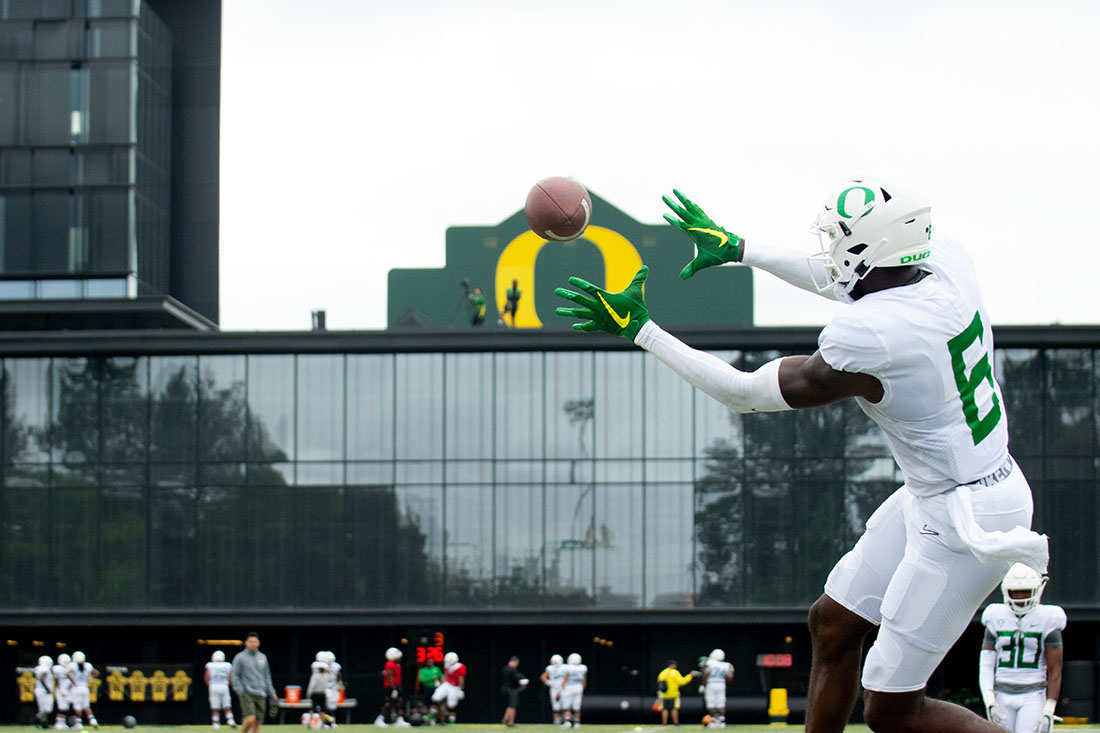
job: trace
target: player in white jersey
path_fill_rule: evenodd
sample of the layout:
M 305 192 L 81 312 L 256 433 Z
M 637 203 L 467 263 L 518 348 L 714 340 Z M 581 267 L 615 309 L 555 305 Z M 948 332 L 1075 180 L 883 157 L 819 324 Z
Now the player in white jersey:
M 326 711 L 331 718 L 330 727 L 336 727 L 336 716 L 338 709 L 340 691 L 344 685 L 341 672 L 342 666 L 337 660 L 333 651 L 324 651 L 324 660 L 331 674 L 331 679 L 326 694 Z M 404 721 L 399 713 L 398 717 L 403 725 Z
M 230 689 L 232 682 L 232 664 L 226 661 L 224 652 L 217 650 L 212 653 L 211 661 L 205 664 L 204 678 L 208 689 L 208 696 L 211 713 L 212 728 L 216 729 L 220 727 L 220 719 L 223 711 L 228 726 L 235 728 L 236 724 L 233 716 Z
M 53 660 L 47 656 L 41 656 L 38 660 L 37 664 L 33 671 L 35 682 L 34 692 L 37 709 L 37 721 L 44 727 L 49 727 L 49 720 L 54 708 L 54 702 L 53 693 L 55 685 L 55 679 L 53 673 Z
M 554 725 L 560 725 L 562 721 L 562 712 L 561 692 L 566 670 L 562 657 L 558 653 L 551 656 L 549 664 L 540 676 L 540 680 L 548 688 Z
M 560 726 L 565 727 L 579 727 L 581 722 L 581 707 L 583 695 L 587 682 L 588 667 L 582 663 L 581 654 L 571 653 L 567 659 L 560 696 L 563 720 Z
M 71 707 L 76 719 L 75 729 L 83 728 L 82 719 L 86 719 L 91 728 L 98 728 L 98 723 L 90 707 L 90 693 L 89 682 L 90 678 L 99 676 L 98 671 L 87 661 L 83 652 L 75 651 L 67 668 L 67 674 L 72 683 L 69 694 Z
M 863 177 L 845 180 L 830 191 L 813 225 L 822 241 L 821 253 L 809 259 L 795 252 L 753 246 L 714 223 L 698 206 L 676 191 L 679 202 L 664 198 L 676 216 L 665 217 L 694 241 L 697 253 L 680 274 L 686 280 L 703 268 L 735 261 L 761 268 L 800 288 L 850 304 L 822 330 L 815 354 L 776 359 L 753 372 L 742 372 L 718 358 L 687 346 L 651 321 L 642 291 L 649 269 L 642 266 L 627 289 L 615 294 L 575 277 L 569 281 L 583 292 L 559 289 L 555 293 L 580 307 L 557 308 L 558 314 L 585 320 L 572 326 L 581 331 L 602 330 L 631 339 L 699 389 L 737 412 L 767 412 L 816 407 L 851 397 L 884 432 L 905 483 L 872 514 L 857 545 L 836 564 L 809 616 L 813 650 L 806 721 L 809 733 L 842 730 L 850 716 L 862 681 L 865 719 L 872 730 L 996 731 L 989 722 L 961 707 L 925 697 L 926 680 L 1014 561 L 1046 571 L 1047 539 L 1030 531 L 1032 501 L 1029 485 L 1007 451 L 1007 418 L 992 367 L 992 332 L 970 257 L 954 240 L 933 234 L 929 203 L 914 192 Z M 860 677 L 861 645 L 876 625 L 879 630 Z
M 1040 605 L 1040 598 L 1048 579 L 1025 565 L 1015 564 L 1002 581 L 1003 603 L 991 603 L 982 614 L 985 636 L 980 656 L 979 685 L 989 720 L 1014 733 L 1049 733 L 1053 724 L 1055 708 L 1061 689 L 1063 654 L 1062 633 L 1067 621 L 1065 611 L 1057 605 Z
M 721 649 L 714 649 L 710 654 L 705 664 L 702 677 L 705 706 L 710 716 L 708 727 L 717 728 L 726 726 L 726 716 L 727 684 L 733 679 L 734 671 L 733 665 L 725 660 L 725 652 Z
M 57 662 L 53 667 L 52 671 L 55 681 L 54 691 L 55 701 L 55 729 L 65 729 L 69 728 L 67 720 L 71 707 L 69 695 L 72 685 L 72 681 L 68 675 L 68 668 L 72 661 L 70 654 L 65 653 L 58 655 Z

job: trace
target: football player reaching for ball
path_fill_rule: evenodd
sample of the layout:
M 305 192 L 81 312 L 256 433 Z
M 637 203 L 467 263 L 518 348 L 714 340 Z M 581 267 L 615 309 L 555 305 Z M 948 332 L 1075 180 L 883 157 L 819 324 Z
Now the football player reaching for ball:
M 979 666 L 979 685 L 989 720 L 1014 733 L 1050 733 L 1055 717 L 1054 713 L 1061 686 L 1063 654 L 1062 633 L 1067 621 L 1065 611 L 1057 605 L 1039 605 L 1048 578 L 1023 564 L 1012 565 L 1002 582 L 1003 603 L 991 603 L 982 614 L 982 621 L 985 631 Z
M 915 191 L 866 176 L 843 180 L 828 193 L 813 225 L 822 246 L 815 256 L 752 244 L 718 225 L 681 192 L 664 199 L 674 213 L 665 217 L 694 241 L 697 253 L 680 274 L 686 280 L 708 267 L 736 262 L 762 269 L 798 287 L 847 304 L 821 331 L 815 353 L 777 359 L 746 373 L 712 355 L 695 350 L 661 329 L 649 316 L 642 291 L 649 269 L 643 266 L 626 289 L 614 294 L 576 277 L 569 280 L 579 291 L 555 290 L 575 306 L 557 308 L 557 314 L 582 319 L 573 329 L 620 334 L 649 352 L 688 382 L 730 408 L 743 413 L 811 408 L 850 398 L 881 428 L 905 482 L 868 518 L 863 536 L 835 565 L 808 616 L 813 645 L 806 718 L 806 733 L 842 731 L 851 714 L 862 682 L 865 720 L 873 731 L 917 730 L 1000 731 L 995 725 L 965 708 L 925 696 L 927 680 L 983 602 L 1015 561 L 1046 572 L 1047 539 L 1031 531 L 1032 499 L 1028 482 L 1008 452 L 1007 415 L 992 367 L 993 335 L 972 261 L 959 243 L 932 230 L 929 202 Z M 877 636 L 860 674 L 862 640 L 878 626 Z

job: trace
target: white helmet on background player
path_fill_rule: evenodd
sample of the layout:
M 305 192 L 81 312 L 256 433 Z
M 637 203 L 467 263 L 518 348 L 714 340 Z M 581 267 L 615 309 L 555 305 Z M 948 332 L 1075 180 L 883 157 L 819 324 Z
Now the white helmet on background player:
M 555 666 L 561 665 L 563 662 L 563 657 L 559 654 L 553 654 L 550 659 L 550 665 Z
M 72 662 L 72 658 L 66 653 L 63 653 L 58 656 L 57 661 L 58 665 L 67 666 Z
M 324 651 L 324 657 L 322 661 L 330 665 L 336 661 L 336 656 L 334 652 L 330 651 Z
M 720 662 L 725 661 L 725 653 L 721 648 L 716 648 L 710 653 L 709 658 L 716 661 Z
M 385 654 L 385 658 L 389 661 L 395 661 L 402 658 L 403 655 L 401 651 L 395 647 L 391 647 L 386 650 Z
M 448 666 L 458 663 L 459 659 L 457 653 L 453 652 L 447 652 L 444 657 L 444 664 Z
M 1018 616 L 1024 615 L 1039 605 L 1042 593 L 1048 579 L 1033 569 L 1021 563 L 1016 563 L 1010 568 L 1001 585 L 1004 602 Z M 1011 591 L 1027 591 L 1028 595 L 1022 598 L 1014 598 L 1010 595 Z
M 582 663 L 582 656 L 578 653 L 571 653 L 568 657 L 568 664 L 573 665 L 577 665 Z
M 325 662 L 325 651 L 318 651 L 315 655 L 315 662 Z
M 53 664 L 53 660 L 48 656 L 40 656 L 38 660 L 38 665 L 41 666 L 51 667 Z
M 85 663 L 86 659 L 85 654 L 81 651 L 75 651 L 72 656 L 72 662 L 77 664 L 81 664 Z
M 821 252 L 809 258 L 824 264 L 827 282 L 814 282 L 820 292 L 831 290 L 843 300 L 849 298 L 853 288 L 872 269 L 878 267 L 897 267 L 918 264 L 929 256 L 931 229 L 930 204 L 922 194 L 906 188 L 895 188 L 876 178 L 855 176 L 844 180 L 831 189 L 811 228 L 820 238 Z
M 211 662 L 225 662 L 225 656 L 224 652 L 220 650 L 217 650 L 212 653 L 211 658 Z

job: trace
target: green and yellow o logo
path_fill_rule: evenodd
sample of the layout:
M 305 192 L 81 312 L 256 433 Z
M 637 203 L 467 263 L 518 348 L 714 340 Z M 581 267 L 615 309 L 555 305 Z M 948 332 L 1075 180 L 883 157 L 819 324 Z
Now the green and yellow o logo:
M 548 241 L 531 231 L 525 231 L 506 245 L 498 260 L 495 275 L 495 288 L 499 313 L 504 311 L 507 290 L 515 279 L 519 288 L 526 293 L 534 293 L 535 283 L 535 265 L 539 252 Z M 582 238 L 595 244 L 603 259 L 606 275 L 605 289 L 611 292 L 617 292 L 626 288 L 642 264 L 642 258 L 632 243 L 618 232 L 590 224 Z M 543 325 L 533 306 L 519 309 L 515 324 L 516 328 L 538 328 Z
M 848 218 L 852 218 L 852 214 L 848 213 L 847 205 L 849 196 L 852 192 L 859 191 L 863 192 L 863 202 L 856 207 L 857 210 L 865 208 L 876 200 L 872 189 L 862 186 L 853 186 L 841 192 L 837 200 L 837 210 L 841 217 Z M 861 216 L 868 213 L 872 210 L 868 207 Z

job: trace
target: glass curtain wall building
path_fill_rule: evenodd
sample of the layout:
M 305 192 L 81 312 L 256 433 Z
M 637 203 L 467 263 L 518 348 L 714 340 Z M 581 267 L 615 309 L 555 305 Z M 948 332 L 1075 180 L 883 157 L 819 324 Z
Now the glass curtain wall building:
M 108 609 L 140 619 L 142 610 L 247 609 L 325 611 L 407 609 L 442 613 L 463 609 L 587 611 L 681 609 L 685 611 L 805 608 L 816 598 L 829 568 L 858 536 L 870 511 L 901 482 L 881 434 L 852 401 L 813 411 L 741 416 L 718 405 L 642 352 L 622 348 L 566 350 L 604 342 L 567 335 L 533 334 L 519 350 L 499 339 L 478 352 L 437 350 L 431 338 L 405 337 L 405 346 L 382 352 L 364 335 L 349 349 L 337 334 L 303 334 L 283 354 L 243 337 L 145 337 L 130 347 L 97 346 L 90 355 L 27 353 L 3 358 L 0 602 L 8 609 Z M 1036 528 L 1051 535 L 1053 577 L 1070 570 L 1093 577 L 1100 555 L 1094 524 L 1100 463 L 1100 342 L 1094 329 L 1072 346 L 1027 344 L 1039 330 L 999 330 L 996 372 L 1005 392 L 1014 452 L 1036 491 Z M 814 345 L 796 333 L 754 328 L 749 348 L 720 349 L 720 333 L 706 336 L 716 354 L 745 370 Z M 1070 607 L 1100 608 L 1097 584 L 1053 583 L 1050 599 Z M 89 551 L 75 557 L 66 552 L 73 542 Z
M 167 27 L 147 5 L 137 0 L 58 0 L 23 2 L 0 2 L 0 300 L 129 298 L 170 292 L 170 240 L 172 81 L 172 36 Z

